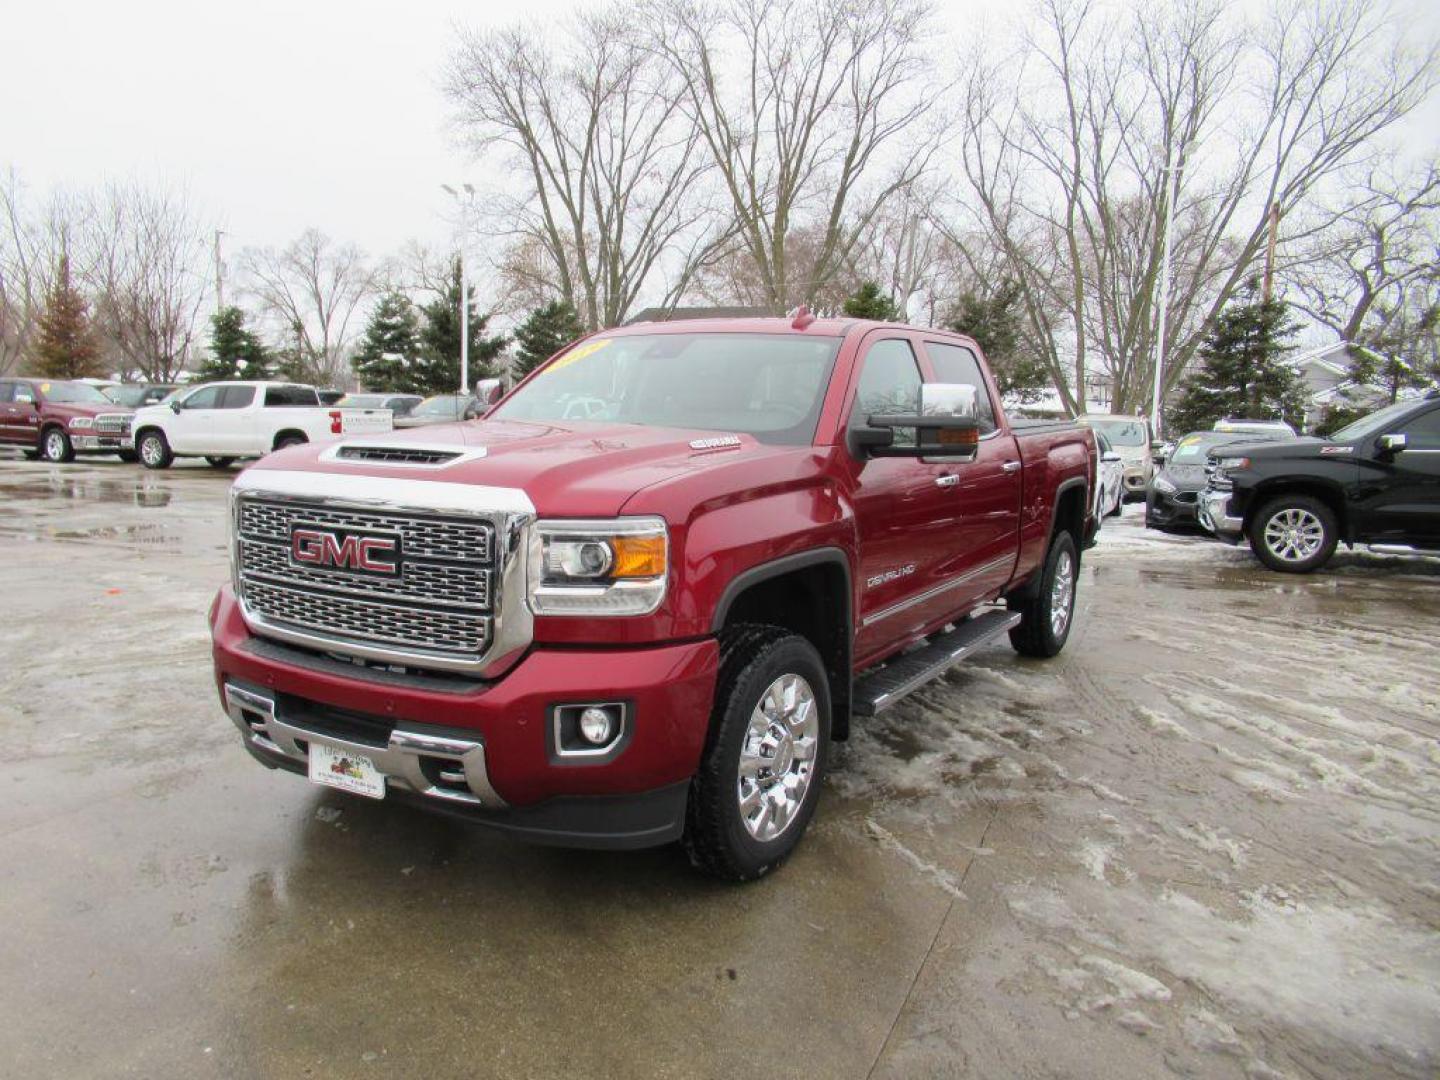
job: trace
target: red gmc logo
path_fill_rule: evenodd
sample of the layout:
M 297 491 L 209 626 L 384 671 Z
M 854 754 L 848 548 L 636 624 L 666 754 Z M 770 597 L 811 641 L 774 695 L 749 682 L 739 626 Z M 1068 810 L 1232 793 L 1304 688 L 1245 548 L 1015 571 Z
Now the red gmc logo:
M 345 569 L 377 574 L 394 575 L 400 571 L 398 538 L 358 534 L 343 534 L 309 527 L 295 527 L 291 534 L 291 557 L 297 563 L 323 568 Z

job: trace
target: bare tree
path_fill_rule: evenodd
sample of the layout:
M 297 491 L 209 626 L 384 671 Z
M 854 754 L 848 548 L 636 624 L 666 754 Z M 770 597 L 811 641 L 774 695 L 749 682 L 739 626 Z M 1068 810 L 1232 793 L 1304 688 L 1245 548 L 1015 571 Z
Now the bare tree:
M 650 7 L 654 44 L 684 84 L 686 106 L 721 177 L 742 247 L 764 287 L 764 304 L 778 313 L 821 295 L 856 256 L 858 246 L 887 200 L 922 174 L 937 144 L 925 127 L 934 102 L 944 95 L 921 47 L 930 32 L 927 0 L 894 0 L 861 5 L 841 0 L 656 0 Z M 820 237 L 798 258 L 789 241 L 802 226 Z
M 173 382 L 189 365 L 197 336 L 200 310 L 209 292 L 207 233 L 186 193 L 130 183 L 113 185 L 96 200 L 86 228 L 87 275 L 97 295 L 96 323 L 111 342 L 122 374 L 162 383 Z
M 64 191 L 52 192 L 41 205 L 31 202 L 17 173 L 12 169 L 0 178 L 0 266 L 0 376 L 23 367 L 31 358 L 38 321 L 61 258 L 77 246 L 73 241 L 84 218 L 84 204 Z
M 1347 342 L 1370 345 L 1391 336 L 1393 325 L 1413 305 L 1411 294 L 1440 278 L 1440 164 L 1432 162 L 1417 173 L 1406 175 L 1388 161 L 1367 165 L 1345 180 L 1339 207 L 1321 206 L 1310 217 L 1308 234 L 1282 260 L 1281 275 L 1290 287 L 1294 305 Z
M 698 134 L 682 112 L 683 86 L 671 70 L 644 46 L 645 32 L 632 13 L 618 8 L 579 16 L 563 30 L 565 46 L 553 49 L 532 26 L 466 34 L 449 67 L 446 86 L 458 123 L 476 151 L 505 150 L 525 189 L 518 201 L 498 194 L 491 200 L 506 225 L 509 273 L 570 303 L 590 329 L 621 323 L 643 292 L 658 287 L 672 304 L 716 246 L 715 217 L 700 180 L 707 167 L 697 150 Z
M 1044 0 L 1041 20 L 1020 57 L 976 58 L 966 88 L 961 160 L 973 203 L 1022 290 L 1026 311 L 1066 407 L 1073 412 L 1084 406 L 1078 390 L 1099 370 L 1109 383 L 1112 408 L 1140 411 L 1149 401 L 1157 349 L 1159 287 L 1169 169 L 1177 170 L 1177 201 L 1164 390 L 1177 385 L 1207 323 L 1252 273 L 1264 246 L 1269 207 L 1300 205 L 1342 167 L 1372 150 L 1374 138 L 1412 109 L 1435 84 L 1434 56 L 1413 56 L 1395 43 L 1383 9 L 1333 0 L 1276 9 L 1257 27 L 1242 26 L 1232 10 L 1204 0 L 1136 9 L 1126 16 L 1090 0 Z
M 248 249 L 243 256 L 247 292 L 257 300 L 282 342 L 282 347 L 296 351 L 302 375 L 322 385 L 336 384 L 346 373 L 347 350 L 353 339 L 352 321 L 359 306 L 376 291 L 376 277 L 358 246 L 338 244 L 316 229 L 309 229 L 284 249 Z

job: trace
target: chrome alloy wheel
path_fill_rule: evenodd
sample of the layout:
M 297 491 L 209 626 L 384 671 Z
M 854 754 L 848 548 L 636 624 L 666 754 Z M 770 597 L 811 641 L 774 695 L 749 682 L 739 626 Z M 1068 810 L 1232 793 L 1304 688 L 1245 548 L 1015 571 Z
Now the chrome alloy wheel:
M 148 435 L 141 440 L 139 449 L 140 456 L 145 464 L 152 467 L 158 465 L 163 457 L 163 447 L 158 436 Z
M 1316 515 L 1302 508 L 1289 508 L 1274 514 L 1265 525 L 1264 540 L 1266 547 L 1277 559 L 1287 562 L 1303 562 L 1315 556 L 1322 548 L 1325 538 L 1324 525 Z
M 818 749 L 819 721 L 815 694 L 806 679 L 796 674 L 783 674 L 768 686 L 753 711 L 740 748 L 737 793 L 741 817 L 750 836 L 766 843 L 779 837 L 795 819 L 809 789 Z
M 1060 553 L 1056 563 L 1052 586 L 1050 609 L 1050 620 L 1052 633 L 1057 640 L 1063 637 L 1071 617 L 1075 588 L 1075 573 L 1074 560 L 1070 551 L 1066 550 Z
M 57 429 L 53 429 L 45 435 L 44 446 L 44 455 L 47 460 L 53 462 L 60 462 L 64 460 L 66 447 L 65 440 L 65 435 Z

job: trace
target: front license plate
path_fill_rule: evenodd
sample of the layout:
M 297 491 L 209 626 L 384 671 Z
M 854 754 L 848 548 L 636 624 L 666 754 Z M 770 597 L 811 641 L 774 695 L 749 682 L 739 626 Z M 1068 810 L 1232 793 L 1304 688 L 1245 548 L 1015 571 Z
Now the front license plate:
M 308 765 L 308 778 L 315 783 L 372 798 L 383 799 L 385 795 L 385 778 L 370 758 L 312 740 L 309 744 Z

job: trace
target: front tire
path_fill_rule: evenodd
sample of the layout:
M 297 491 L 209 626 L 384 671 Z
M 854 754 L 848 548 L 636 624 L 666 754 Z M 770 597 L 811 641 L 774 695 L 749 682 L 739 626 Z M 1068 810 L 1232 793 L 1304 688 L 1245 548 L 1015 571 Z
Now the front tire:
M 747 624 L 725 629 L 721 636 L 721 660 L 707 746 L 691 788 L 683 843 L 693 865 L 714 876 L 737 882 L 756 880 L 783 862 L 799 843 L 818 802 L 828 755 L 831 715 L 828 678 L 819 654 L 809 641 L 780 627 Z
M 172 464 L 174 456 L 163 433 L 154 429 L 143 432 L 138 440 L 136 449 L 141 462 L 146 468 L 155 470 L 166 469 Z
M 1247 532 L 1252 550 L 1260 561 L 1272 570 L 1290 573 L 1308 573 L 1324 565 L 1332 555 L 1339 539 L 1338 521 L 1334 512 L 1327 504 L 1312 496 L 1296 494 L 1279 496 L 1264 504 L 1252 518 Z
M 236 459 L 234 457 L 222 456 L 206 456 L 205 459 L 210 466 L 217 469 L 225 469 L 230 467 Z
M 1009 632 L 1012 647 L 1023 656 L 1042 658 L 1054 657 L 1063 649 L 1072 626 L 1079 566 L 1079 555 L 1070 532 L 1062 531 L 1054 536 L 1039 579 L 1033 592 L 1025 592 L 1007 597 L 1007 607 L 1022 614 L 1021 623 Z
M 117 455 L 122 462 L 135 464 L 139 459 L 138 452 L 131 450 L 120 450 Z
M 53 464 L 72 462 L 75 455 L 73 446 L 67 434 L 61 428 L 51 427 L 42 435 L 40 452 L 44 460 Z

